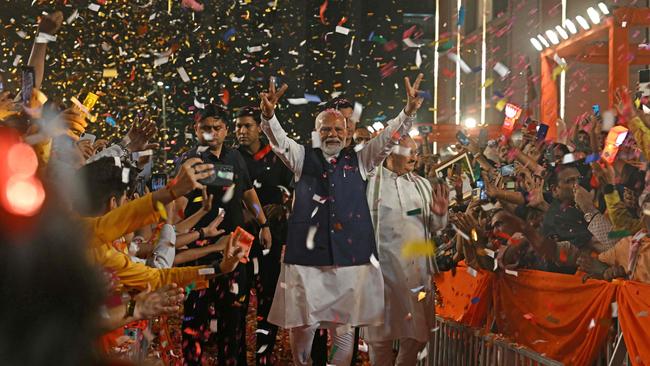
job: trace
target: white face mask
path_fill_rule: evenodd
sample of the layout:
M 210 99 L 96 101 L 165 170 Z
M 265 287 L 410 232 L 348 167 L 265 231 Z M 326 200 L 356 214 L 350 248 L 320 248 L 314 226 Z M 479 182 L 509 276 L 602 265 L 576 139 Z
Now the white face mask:
M 323 141 L 322 140 L 321 148 L 326 154 L 331 155 L 335 155 L 339 153 L 343 148 L 344 144 L 340 139 L 336 138 L 329 138 Z

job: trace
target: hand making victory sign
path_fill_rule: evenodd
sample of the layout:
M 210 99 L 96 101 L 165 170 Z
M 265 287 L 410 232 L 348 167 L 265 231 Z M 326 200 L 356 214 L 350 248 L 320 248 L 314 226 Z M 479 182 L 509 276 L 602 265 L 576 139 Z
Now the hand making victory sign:
M 274 115 L 274 111 L 278 101 L 286 91 L 288 87 L 287 84 L 283 84 L 280 89 L 276 91 L 275 82 L 275 78 L 271 76 L 269 84 L 269 91 L 260 93 L 261 102 L 260 107 L 262 111 L 263 116 L 267 119 L 271 119 Z
M 404 78 L 407 95 L 407 103 L 404 109 L 405 113 L 410 116 L 414 115 L 423 104 L 423 97 L 419 96 L 420 91 L 419 88 L 420 84 L 424 76 L 421 72 L 417 77 L 414 83 L 411 86 L 410 79 L 407 77 Z

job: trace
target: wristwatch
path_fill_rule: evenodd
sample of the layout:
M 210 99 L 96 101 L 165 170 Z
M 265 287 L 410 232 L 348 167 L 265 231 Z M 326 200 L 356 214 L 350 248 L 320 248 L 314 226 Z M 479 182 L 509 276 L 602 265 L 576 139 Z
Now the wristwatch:
M 596 210 L 596 211 L 589 212 L 584 214 L 584 218 L 588 225 L 600 212 Z
M 269 221 L 268 220 L 263 224 L 259 224 L 260 228 L 266 228 L 270 227 Z

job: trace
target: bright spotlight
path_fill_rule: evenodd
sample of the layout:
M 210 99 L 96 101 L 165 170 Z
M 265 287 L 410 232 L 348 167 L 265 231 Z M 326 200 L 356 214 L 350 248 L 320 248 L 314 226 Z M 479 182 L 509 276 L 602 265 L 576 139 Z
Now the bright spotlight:
M 579 15 L 576 18 L 576 20 L 579 24 L 584 30 L 588 30 L 590 27 L 589 23 L 587 22 L 585 18 Z
M 550 47 L 550 45 L 548 41 L 540 34 L 536 36 L 538 37 L 537 38 L 544 46 L 545 47 Z
M 600 15 L 597 10 L 592 7 L 590 7 L 587 9 L 587 13 L 591 21 L 595 24 L 599 24 L 600 22 Z
M 564 26 L 568 29 L 571 34 L 576 34 L 578 31 L 575 25 L 570 19 L 566 19 L 564 23 Z
M 464 126 L 469 129 L 475 128 L 477 126 L 477 122 L 475 118 L 469 117 L 464 120 Z
M 530 41 L 535 49 L 538 51 L 542 51 L 544 48 L 540 42 L 535 38 L 534 37 L 530 39 Z
M 565 40 L 569 38 L 568 34 L 565 29 L 558 25 L 555 29 L 556 29 L 557 33 Z
M 597 4 L 600 10 L 604 15 L 608 15 L 610 13 L 608 8 L 605 3 L 601 2 Z
M 547 37 L 553 45 L 555 45 L 559 44 L 559 39 L 556 33 L 552 30 L 547 30 L 545 33 Z

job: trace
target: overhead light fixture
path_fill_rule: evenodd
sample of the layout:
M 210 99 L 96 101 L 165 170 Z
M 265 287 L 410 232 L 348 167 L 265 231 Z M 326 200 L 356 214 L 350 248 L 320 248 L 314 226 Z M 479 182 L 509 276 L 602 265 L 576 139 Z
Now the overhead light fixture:
M 565 29 L 558 25 L 555 29 L 556 29 L 557 33 L 565 40 L 569 38 L 568 34 Z
M 469 117 L 465 119 L 463 123 L 466 128 L 471 129 L 476 127 L 477 126 L 477 122 L 475 118 Z
M 536 36 L 538 37 L 537 38 L 544 46 L 545 47 L 550 47 L 550 45 L 548 41 L 540 34 Z
M 587 9 L 587 13 L 589 17 L 593 24 L 599 24 L 601 19 L 600 20 L 600 15 L 597 10 L 592 7 L 590 7 Z
M 530 43 L 531 42 L 533 46 L 536 50 L 541 52 L 544 48 L 537 38 L 534 37 L 530 39 Z
M 578 32 L 577 28 L 573 22 L 569 19 L 566 19 L 564 23 L 564 26 L 568 29 L 571 34 L 575 34 Z
M 583 29 L 586 30 L 590 29 L 590 25 L 589 24 L 584 17 L 583 17 L 579 15 L 576 18 L 576 20 Z
M 556 33 L 552 30 L 547 30 L 545 33 L 547 37 L 553 45 L 555 45 L 559 44 L 559 39 Z
M 605 3 L 601 2 L 597 4 L 601 12 L 605 15 L 609 15 L 609 10 Z

